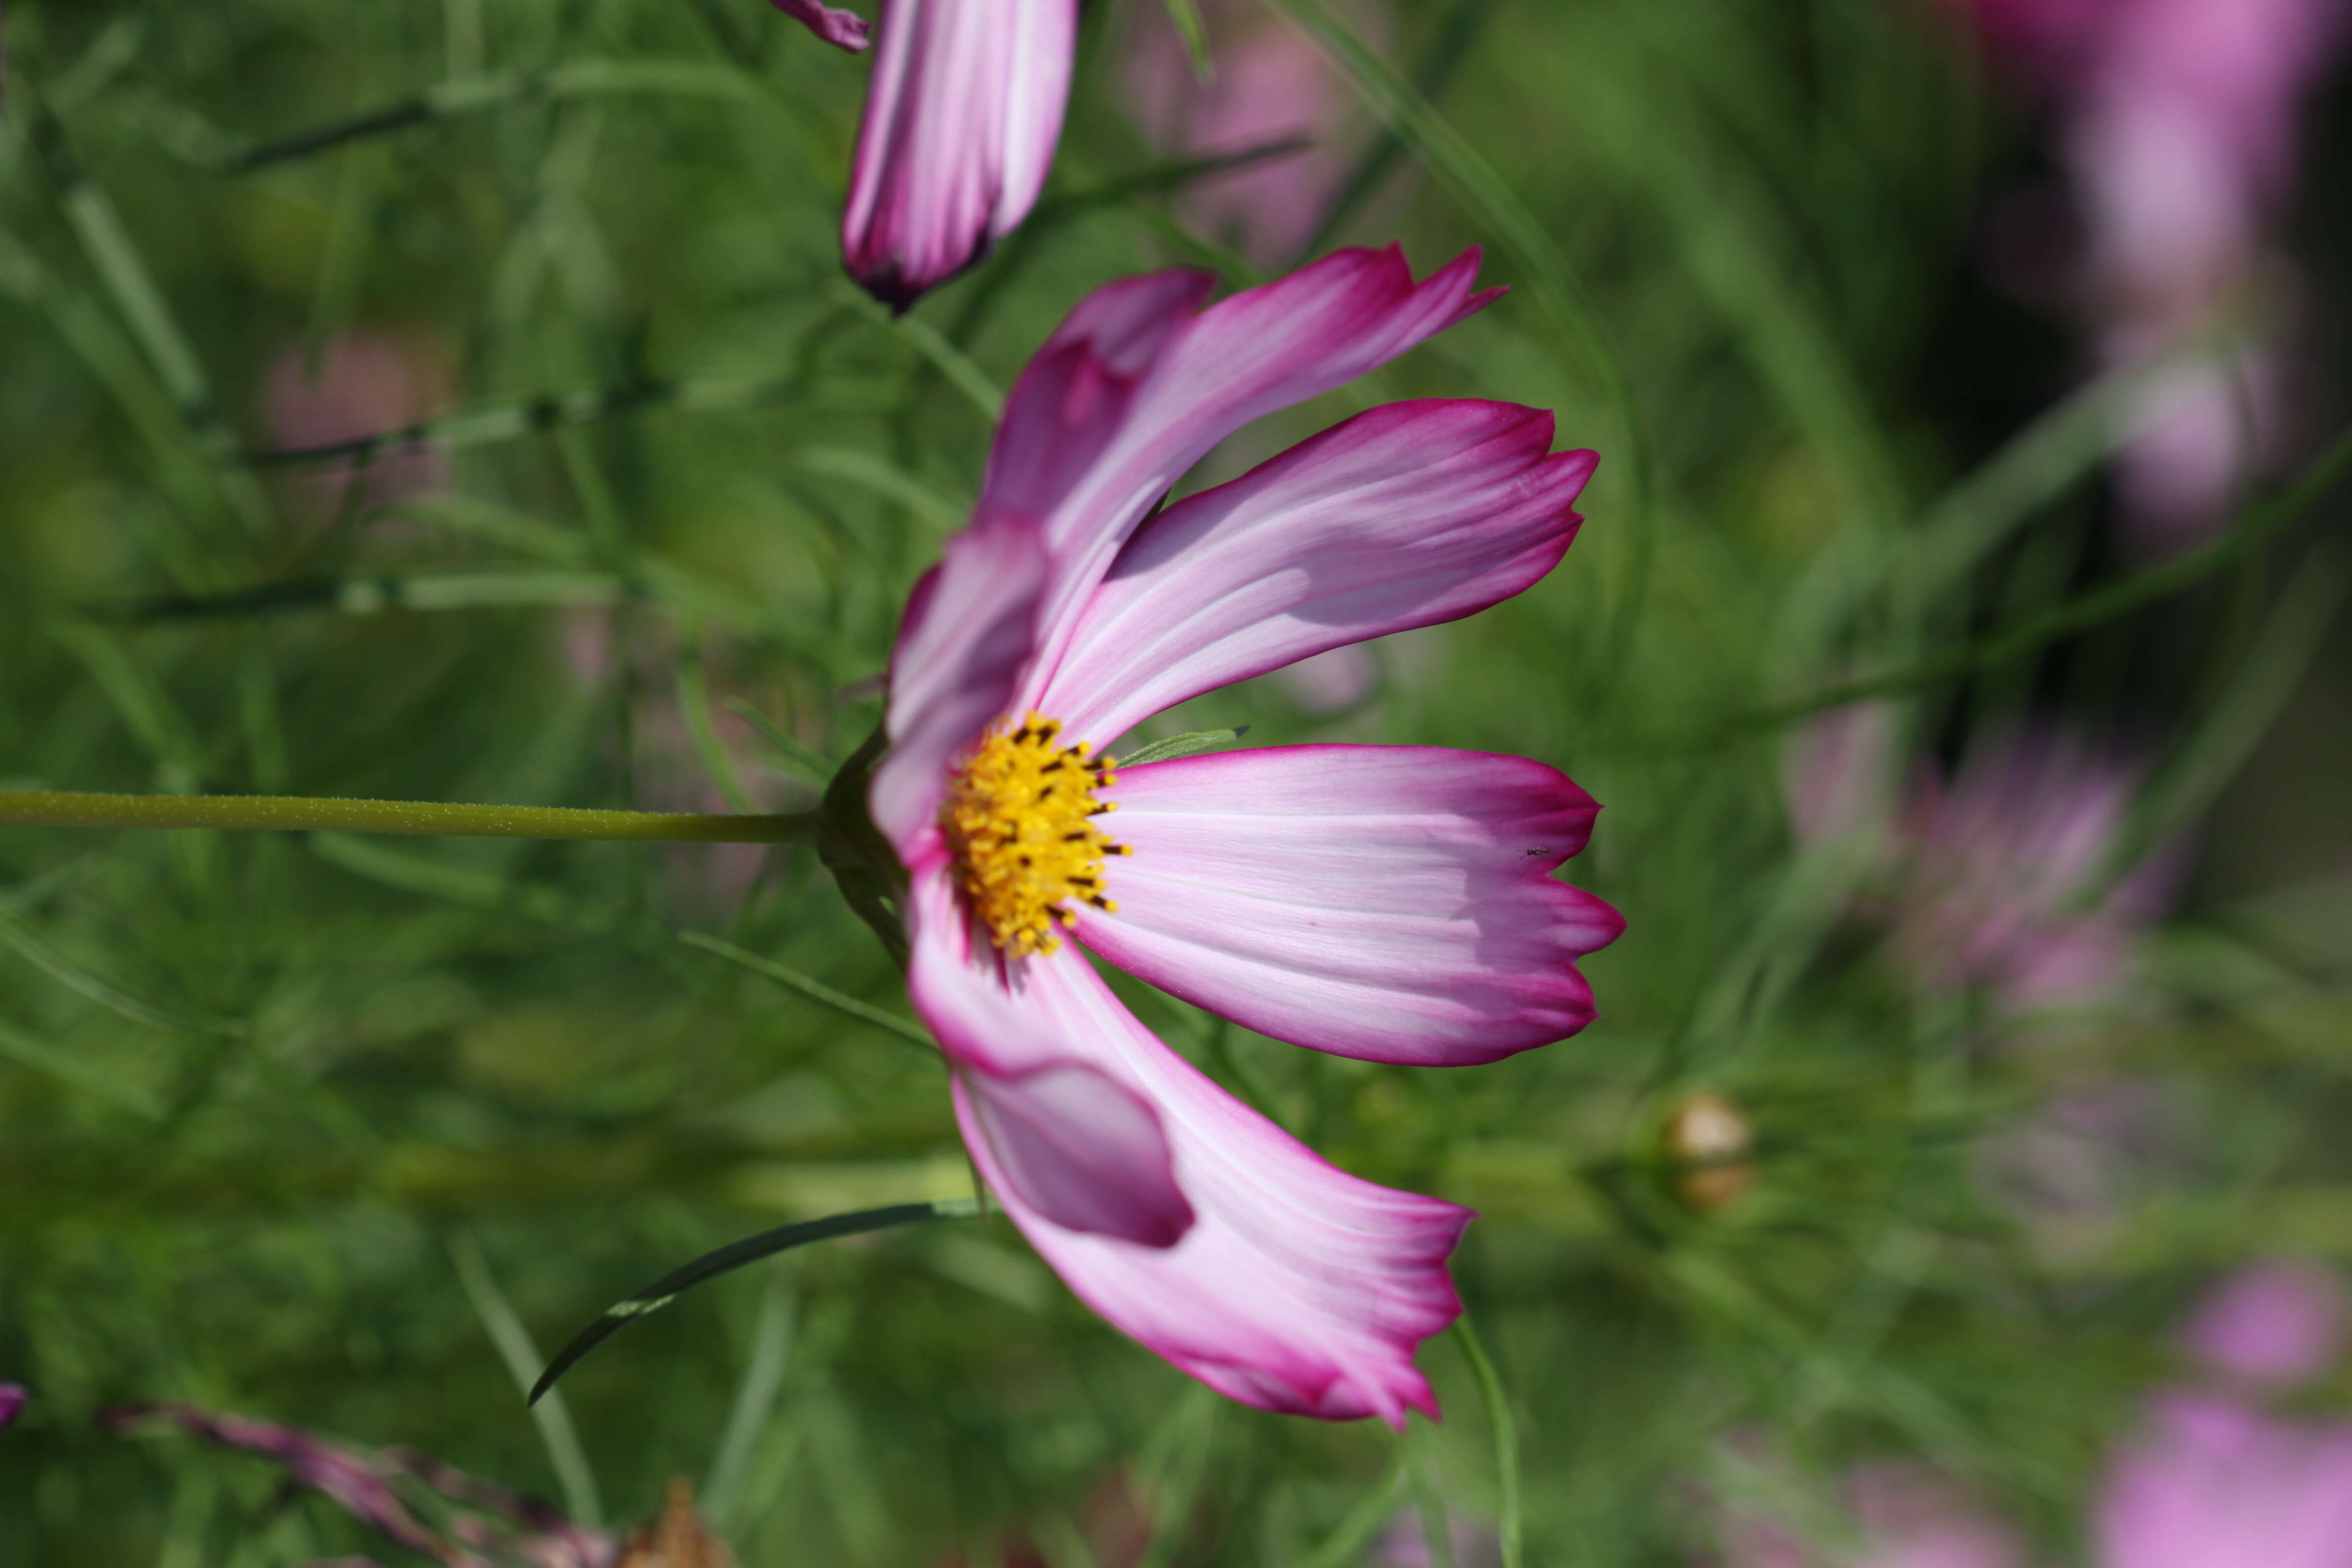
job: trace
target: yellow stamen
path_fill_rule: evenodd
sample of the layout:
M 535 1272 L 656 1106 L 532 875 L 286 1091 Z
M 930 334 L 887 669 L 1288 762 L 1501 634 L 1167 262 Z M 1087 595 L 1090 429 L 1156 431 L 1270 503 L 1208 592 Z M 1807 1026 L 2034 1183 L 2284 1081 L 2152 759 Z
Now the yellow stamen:
M 1059 931 L 1076 924 L 1073 901 L 1111 912 L 1118 907 L 1101 889 L 1105 858 L 1129 852 L 1097 826 L 1094 819 L 1117 808 L 1093 793 L 1115 783 L 1114 758 L 1091 761 L 1088 743 L 1058 746 L 1061 722 L 1030 712 L 1017 730 L 1007 731 L 1005 720 L 992 725 L 956 775 L 940 816 L 968 907 L 987 927 L 998 948 L 1013 958 L 1054 953 L 1060 947 Z

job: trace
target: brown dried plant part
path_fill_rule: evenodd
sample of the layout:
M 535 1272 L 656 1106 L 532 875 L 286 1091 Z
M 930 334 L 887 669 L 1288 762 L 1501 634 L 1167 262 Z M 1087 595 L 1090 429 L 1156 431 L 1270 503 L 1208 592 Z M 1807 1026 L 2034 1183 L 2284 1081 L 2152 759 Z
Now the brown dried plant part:
M 636 1533 L 628 1542 L 616 1568 L 737 1568 L 736 1559 L 727 1545 L 708 1528 L 695 1506 L 691 1485 L 683 1478 L 674 1478 L 669 1483 L 664 1509 L 654 1521 Z

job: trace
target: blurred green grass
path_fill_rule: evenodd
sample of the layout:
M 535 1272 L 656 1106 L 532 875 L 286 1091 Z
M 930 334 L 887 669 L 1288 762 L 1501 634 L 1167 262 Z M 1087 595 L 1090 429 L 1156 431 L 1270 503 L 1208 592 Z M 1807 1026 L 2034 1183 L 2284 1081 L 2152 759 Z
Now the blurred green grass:
M 2186 1290 L 2240 1256 L 2352 1250 L 2352 1173 L 2323 1131 L 2345 1111 L 2347 910 L 2345 842 L 2300 846 L 2179 914 L 2137 1005 L 2019 1043 L 1964 1001 L 1915 993 L 1856 927 L 1868 868 L 1791 843 L 1780 789 L 1786 730 L 1751 716 L 1853 676 L 1916 667 L 2126 571 L 2095 550 L 2107 426 L 2067 404 L 2064 349 L 1967 282 L 1983 197 L 2029 156 L 2022 126 L 1916 15 L 1879 0 L 1428 4 L 1401 5 L 1389 59 L 1336 43 L 1406 155 L 1340 240 L 1401 239 L 1423 269 L 1474 242 L 1513 297 L 1362 385 L 1275 419 L 1211 463 L 1218 476 L 1369 401 L 1412 395 L 1502 396 L 1559 409 L 1562 442 L 1603 451 L 1583 537 L 1552 580 L 1475 621 L 1391 641 L 1370 700 L 1318 716 L 1275 680 L 1202 699 L 1165 729 L 1251 724 L 1253 743 L 1339 737 L 1517 751 L 1564 765 L 1609 807 L 1572 876 L 1625 910 L 1630 933 L 1588 965 L 1606 1017 L 1578 1039 L 1472 1073 L 1379 1068 L 1213 1034 L 1199 1013 L 1139 994 L 1145 1018 L 1354 1171 L 1480 1207 L 1456 1273 L 1519 1417 L 1533 1562 L 1687 1563 L 1709 1538 L 1697 1497 L 1736 1430 L 1774 1433 L 1801 1486 L 1862 1454 L 1920 1453 L 2061 1542 Z M 833 230 L 863 73 L 748 1 L 17 3 L 0 182 L 0 780 L 71 789 L 252 790 L 588 805 L 719 805 L 714 748 L 757 805 L 796 805 L 865 732 L 900 598 L 977 488 L 990 397 L 1083 289 L 1181 259 L 1251 279 L 1248 262 L 1186 236 L 1121 101 L 1114 59 L 1145 0 L 1097 7 L 1055 184 L 1028 231 L 895 326 L 840 281 Z M 937 1061 L 891 1033 L 678 940 L 712 935 L 898 1015 L 897 979 L 806 854 L 0 832 L 0 1369 L 39 1394 L 0 1453 L 0 1561 L 261 1568 L 365 1549 L 357 1529 L 237 1457 L 100 1435 L 89 1416 L 121 1401 L 182 1398 L 432 1454 L 555 1497 L 564 1489 L 460 1277 L 472 1256 L 545 1352 L 605 1303 L 693 1253 L 782 1219 L 967 1190 Z M 707 1473 L 761 1330 L 791 1336 L 769 1412 L 743 1428 L 722 1523 L 747 1563 L 989 1562 L 1010 1529 L 1061 1542 L 1113 1477 L 1157 1509 L 1166 1563 L 1336 1563 L 1381 1485 L 1491 1521 L 1498 1488 L 1474 1384 L 1450 1340 L 1423 1353 L 1452 1419 L 1395 1440 L 1223 1405 L 1087 1315 L 1000 1222 L 843 1241 L 703 1293 L 629 1331 L 564 1386 L 609 1518 L 646 1517 L 668 1475 Z M 1895 703 L 1923 755 L 2046 706 L 2170 752 L 2254 697 L 2215 591 L 2191 591 L 1978 676 L 1918 680 Z M 446 359 L 446 492 L 392 502 L 255 463 L 271 366 L 362 329 Z M 1984 1180 L 1985 1150 L 2055 1094 L 2116 1077 L 2152 1088 L 2168 1119 L 2162 1156 L 2132 1167 L 2111 1224 L 2054 1256 Z M 1681 1203 L 1659 1129 L 1695 1088 L 1731 1095 L 1759 1131 L 1754 1191 L 1721 1210 Z M 418 100 L 412 124 L 227 173 L 251 149 Z M 2325 691 L 2347 657 L 2317 635 L 2271 684 Z M 1433 102 L 1408 84 L 1461 25 L 1477 29 Z M 2179 650 L 2173 687 L 2134 684 L 2135 647 L 2159 635 Z M 2283 563 L 2347 516 L 2336 499 L 2279 547 Z M 2224 799 L 2260 805 L 2266 750 Z

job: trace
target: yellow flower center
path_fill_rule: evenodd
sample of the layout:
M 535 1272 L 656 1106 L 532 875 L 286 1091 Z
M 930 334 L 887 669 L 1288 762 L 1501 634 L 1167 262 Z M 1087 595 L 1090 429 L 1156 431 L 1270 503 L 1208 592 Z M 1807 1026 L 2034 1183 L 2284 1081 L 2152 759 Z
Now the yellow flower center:
M 993 724 L 956 774 L 940 816 L 967 906 L 987 927 L 997 947 L 1011 957 L 1054 953 L 1060 946 L 1059 931 L 1076 923 L 1075 901 L 1109 912 L 1118 907 L 1102 890 L 1104 859 L 1129 852 L 1099 829 L 1094 819 L 1117 808 L 1093 792 L 1115 783 L 1114 758 L 1090 761 L 1088 744 L 1058 745 L 1062 723 L 1030 712 L 1018 729 L 1006 731 L 1007 720 Z

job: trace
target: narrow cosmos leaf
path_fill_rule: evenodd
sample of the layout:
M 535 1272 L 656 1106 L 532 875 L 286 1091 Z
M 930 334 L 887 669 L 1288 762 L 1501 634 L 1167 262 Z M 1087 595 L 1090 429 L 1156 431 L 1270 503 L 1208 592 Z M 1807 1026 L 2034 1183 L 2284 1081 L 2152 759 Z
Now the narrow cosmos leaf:
M 1248 725 L 1232 729 L 1187 732 L 1148 743 L 1131 753 L 1118 759 L 1118 765 L 1127 767 L 1192 755 L 1234 742 L 1248 731 Z
M 782 1226 L 729 1244 L 673 1270 L 612 1307 L 559 1350 L 529 1392 L 527 1403 L 535 1405 L 573 1366 L 627 1323 L 663 1309 L 686 1290 L 750 1264 L 809 1243 L 935 1219 L 971 1217 L 980 1212 L 976 1199 L 953 1199 L 894 1205 L 839 1215 Z

